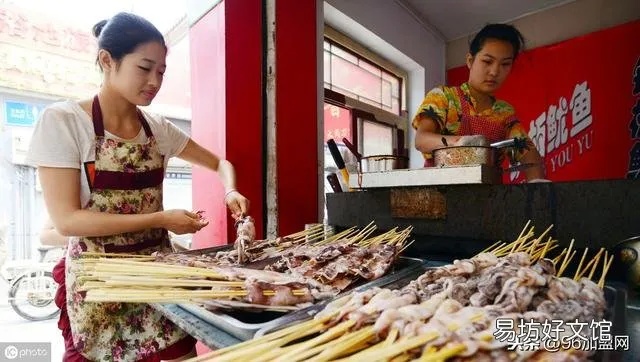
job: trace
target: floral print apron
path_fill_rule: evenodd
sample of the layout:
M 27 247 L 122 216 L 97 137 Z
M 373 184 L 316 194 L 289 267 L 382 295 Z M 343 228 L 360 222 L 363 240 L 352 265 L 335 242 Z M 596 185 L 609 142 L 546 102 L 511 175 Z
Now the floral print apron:
M 75 272 L 77 261 L 82 251 L 115 253 L 147 254 L 170 247 L 167 229 L 155 228 L 101 237 L 71 238 L 66 259 L 66 308 L 75 349 L 90 360 L 131 361 L 150 358 L 154 361 L 160 351 L 190 337 L 183 331 L 147 304 L 125 303 L 102 303 L 84 302 L 85 292 L 78 291 Z M 164 157 L 159 151 L 149 125 L 139 110 L 138 115 L 148 140 L 145 144 L 119 141 L 105 137 L 101 108 L 97 96 L 93 100 L 92 115 L 96 137 L 94 178 L 90 182 L 91 191 L 89 201 L 84 208 L 93 211 L 120 214 L 135 214 L 152 213 L 162 210 L 162 184 L 164 176 Z

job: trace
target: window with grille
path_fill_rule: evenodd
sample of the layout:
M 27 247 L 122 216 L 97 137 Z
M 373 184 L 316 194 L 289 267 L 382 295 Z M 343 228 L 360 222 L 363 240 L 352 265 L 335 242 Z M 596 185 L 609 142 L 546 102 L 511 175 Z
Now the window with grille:
M 354 99 L 397 115 L 401 115 L 402 95 L 402 78 L 390 72 L 359 55 L 346 49 L 326 37 L 324 43 L 324 87 Z

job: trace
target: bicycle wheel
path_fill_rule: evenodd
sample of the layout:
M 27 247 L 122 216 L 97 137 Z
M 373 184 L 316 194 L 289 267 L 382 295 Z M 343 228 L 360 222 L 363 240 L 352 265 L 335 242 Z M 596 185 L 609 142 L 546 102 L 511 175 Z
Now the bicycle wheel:
M 14 311 L 23 318 L 32 321 L 38 321 L 50 319 L 56 317 L 60 312 L 59 308 L 55 305 L 54 300 L 55 295 L 58 285 L 54 280 L 51 272 L 47 271 L 34 271 L 22 275 L 12 285 L 9 291 L 9 302 Z

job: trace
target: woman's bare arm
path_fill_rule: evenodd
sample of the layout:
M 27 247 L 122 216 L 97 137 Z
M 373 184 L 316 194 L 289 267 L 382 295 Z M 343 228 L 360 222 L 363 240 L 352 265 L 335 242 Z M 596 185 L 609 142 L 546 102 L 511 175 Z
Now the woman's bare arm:
M 524 171 L 527 181 L 535 179 L 545 179 L 544 165 L 544 161 L 535 147 L 531 147 L 522 157 L 519 161 L 523 164 L 534 164 L 534 166 L 525 169 Z
M 144 214 L 115 214 L 85 210 L 80 206 L 80 170 L 69 168 L 38 167 L 38 171 L 46 205 L 51 219 L 58 232 L 65 236 L 104 236 L 136 231 L 151 228 L 158 228 L 163 227 L 178 234 L 192 233 L 207 225 L 200 221 L 197 215 L 183 210 L 174 210 Z
M 416 131 L 415 144 L 416 149 L 423 153 L 431 153 L 435 148 L 445 147 L 442 141 L 442 137 L 446 139 L 448 145 L 451 146 L 460 140 L 460 136 L 449 135 L 445 136 L 439 134 L 439 128 L 436 122 L 426 115 L 422 114 L 419 119 L 419 125 Z
M 44 224 L 42 229 L 41 229 L 39 238 L 42 245 L 53 246 L 67 246 L 68 237 L 62 235 L 58 232 L 50 219 L 47 219 Z
M 211 152 L 194 141 L 190 139 L 182 152 L 177 156 L 180 158 L 191 163 L 204 167 L 217 172 L 225 189 L 226 199 L 226 203 L 236 218 L 247 214 L 249 206 L 248 200 L 236 191 L 236 174 L 233 166 L 229 161 L 221 159 L 216 155 Z

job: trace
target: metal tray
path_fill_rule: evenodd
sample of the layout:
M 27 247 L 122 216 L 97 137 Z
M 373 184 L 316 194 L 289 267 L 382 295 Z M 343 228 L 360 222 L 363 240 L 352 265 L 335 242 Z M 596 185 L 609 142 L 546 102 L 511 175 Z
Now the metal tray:
M 603 289 L 607 308 L 605 312 L 604 319 L 612 322 L 611 333 L 612 338 L 616 336 L 629 335 L 626 320 L 627 294 L 625 290 L 611 285 L 606 285 Z M 449 264 L 442 262 L 434 262 L 426 261 L 423 265 L 423 269 L 412 273 L 408 273 L 401 277 L 384 284 L 384 288 L 395 289 L 401 289 L 415 279 L 425 271 L 439 266 Z M 256 337 L 284 328 L 291 324 L 300 322 L 309 319 L 323 308 L 329 302 L 323 302 L 320 307 L 312 309 L 313 313 L 306 312 L 306 316 L 295 316 L 299 319 L 276 325 L 267 325 L 263 327 L 255 333 Z M 622 361 L 624 352 L 615 350 L 611 351 L 599 351 L 592 357 L 594 361 L 607 362 L 615 362 Z
M 626 322 L 627 318 L 626 314 L 627 310 L 627 294 L 625 290 L 621 288 L 616 288 L 610 285 L 606 285 L 603 289 L 606 302 L 607 302 L 607 309 L 605 313 L 604 319 L 612 322 L 611 330 L 610 332 L 613 339 L 616 336 L 629 335 Z M 623 351 L 598 351 L 595 356 L 595 361 L 611 362 L 616 361 L 622 361 L 623 355 Z
M 260 335 L 310 318 L 325 307 L 324 306 L 332 300 L 327 300 L 299 310 L 287 313 L 262 311 L 263 312 L 240 311 L 218 312 L 209 310 L 196 304 L 178 304 L 179 307 L 191 313 L 206 322 L 242 340 L 252 339 L 260 330 Z M 399 279 L 413 279 L 424 272 L 424 260 L 415 258 L 401 257 L 396 262 L 389 273 L 382 277 L 359 286 L 346 290 L 337 297 L 352 291 L 359 291 L 377 287 L 386 287 Z

